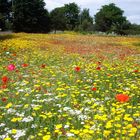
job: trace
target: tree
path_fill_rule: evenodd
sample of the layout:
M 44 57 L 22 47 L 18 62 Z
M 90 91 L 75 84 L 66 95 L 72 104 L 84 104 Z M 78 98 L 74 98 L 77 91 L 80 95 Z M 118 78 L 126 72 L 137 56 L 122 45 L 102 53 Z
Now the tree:
M 93 31 L 93 23 L 90 22 L 86 19 L 84 19 L 82 23 L 79 25 L 78 30 L 79 31 L 84 31 L 89 32 Z
M 89 9 L 85 9 L 87 8 L 83 9 L 83 10 L 80 15 L 80 20 L 81 24 L 84 20 L 86 20 L 91 23 L 93 23 L 93 18 L 90 16 Z
M 14 0 L 14 13 L 13 28 L 15 32 L 48 32 L 50 29 L 50 19 L 48 11 L 44 8 L 45 6 L 45 4 L 43 0 Z
M 79 21 L 79 17 L 80 9 L 76 3 L 68 3 L 70 4 L 65 4 L 64 9 L 65 7 L 65 14 L 67 26 L 67 29 L 72 30 L 77 26 L 78 26 Z
M 130 23 L 129 28 L 130 29 L 126 30 L 126 34 L 135 35 L 140 35 L 140 25 L 136 24 L 131 24 Z
M 81 31 L 92 31 L 93 29 L 93 18 L 90 16 L 89 9 L 85 9 L 87 8 L 83 9 L 83 10 L 80 15 L 79 18 L 80 22 L 79 29 Z
M 115 32 L 121 34 L 123 34 L 123 29 L 124 31 L 127 27 L 128 21 L 127 21 L 125 16 L 123 16 L 124 11 L 119 8 L 120 7 L 114 6 L 116 5 L 112 3 L 108 5 L 104 5 L 100 10 L 95 16 L 95 26 L 97 31 L 108 32 Z
M 66 28 L 66 22 L 65 11 L 64 7 L 59 7 L 61 8 L 55 8 L 55 9 L 51 11 L 50 15 L 51 19 L 51 28 L 56 31 L 55 32 L 57 31 L 55 30 L 65 30 Z
M 6 24 L 5 26 L 6 20 L 9 20 L 10 16 L 11 8 L 11 1 L 7 0 L 0 0 L 0 28 L 3 30 L 7 29 L 6 28 Z

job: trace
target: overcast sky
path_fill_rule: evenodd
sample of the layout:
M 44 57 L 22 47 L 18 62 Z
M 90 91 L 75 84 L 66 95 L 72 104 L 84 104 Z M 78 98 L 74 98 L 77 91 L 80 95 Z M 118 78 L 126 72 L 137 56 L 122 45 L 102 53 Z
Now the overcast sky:
M 46 8 L 50 11 L 55 8 L 58 7 L 60 7 L 64 5 L 65 4 L 67 4 L 73 2 L 77 3 L 81 8 L 81 9 L 85 8 L 89 8 L 90 9 L 90 13 L 93 17 L 96 13 L 101 7 L 103 5 L 111 3 L 114 3 L 123 10 L 124 10 L 124 14 L 131 23 L 135 23 L 140 24 L 140 0 L 45 0 L 46 4 Z

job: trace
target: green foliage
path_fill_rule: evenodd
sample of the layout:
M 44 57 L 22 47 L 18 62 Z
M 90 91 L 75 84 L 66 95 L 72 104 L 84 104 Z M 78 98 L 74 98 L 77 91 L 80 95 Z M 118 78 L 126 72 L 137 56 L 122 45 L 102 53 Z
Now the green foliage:
M 45 8 L 45 4 L 44 0 L 0 0 L 0 30 L 7 30 L 12 29 L 16 32 L 35 32 L 33 33 L 42 32 L 48 32 L 53 29 L 56 33 L 56 30 L 60 30 L 62 31 L 66 30 L 82 32 L 87 33 L 87 32 L 92 33 L 96 31 L 98 32 L 98 31 L 102 32 L 106 34 L 110 33 L 130 35 L 135 35 L 140 34 L 140 25 L 135 24 L 131 24 L 126 18 L 127 17 L 123 16 L 124 11 L 112 3 L 108 5 L 104 5 L 95 16 L 95 24 L 93 24 L 93 18 L 90 14 L 89 9 L 86 8 L 81 11 L 80 12 L 80 8 L 76 3 L 72 3 L 66 4 L 62 7 L 56 8 L 49 13 Z
M 87 32 L 91 31 L 89 32 L 93 31 L 93 19 L 90 15 L 89 13 L 89 9 L 83 9 L 83 10 L 80 15 L 79 18 L 79 22 L 80 24 L 78 28 L 79 31 L 89 31 Z
M 130 28 L 127 30 L 126 31 L 127 34 L 134 35 L 140 35 L 140 25 L 134 24 L 130 24 Z
M 80 15 L 80 21 L 82 24 L 85 20 L 91 23 L 93 23 L 93 18 L 90 16 L 89 9 L 85 9 L 87 8 L 83 9 L 83 10 Z
M 93 24 L 86 19 L 84 20 L 83 21 L 79 26 L 78 28 L 79 30 L 80 31 L 85 31 L 89 32 L 93 31 Z
M 10 20 L 11 5 L 11 1 L 5 0 L 0 0 L 0 28 L 3 30 L 7 29 L 6 28 L 6 20 Z
M 14 16 L 13 27 L 14 31 L 19 32 L 48 32 L 50 29 L 50 20 L 48 11 L 44 8 L 45 4 L 43 0 L 15 0 L 14 3 Z
M 129 26 L 128 27 L 129 22 L 125 19 L 127 18 L 123 16 L 123 12 L 125 12 L 118 7 L 114 5 L 116 4 L 110 3 L 112 4 L 106 5 L 105 4 L 95 16 L 95 23 L 96 29 L 97 31 L 108 32 L 114 32 L 120 34 L 124 34 L 124 30 L 126 30 Z
M 11 0 L 0 0 L 0 13 L 5 14 L 3 15 L 8 16 L 10 11 L 11 11 Z
M 66 20 L 64 7 L 59 7 L 61 8 L 55 8 L 55 9 L 51 11 L 50 15 L 51 19 L 51 28 L 56 31 L 55 32 L 57 31 L 55 30 L 65 30 L 66 28 Z
M 67 28 L 68 30 L 72 30 L 77 26 L 78 26 L 79 21 L 79 17 L 80 9 L 76 3 L 68 3 L 70 4 L 65 4 L 64 9 L 65 9 L 65 13 Z

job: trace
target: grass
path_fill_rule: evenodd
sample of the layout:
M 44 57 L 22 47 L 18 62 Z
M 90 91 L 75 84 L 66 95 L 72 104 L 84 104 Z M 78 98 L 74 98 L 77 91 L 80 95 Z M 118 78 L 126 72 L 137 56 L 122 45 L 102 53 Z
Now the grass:
M 140 50 L 138 45 L 134 45 L 140 43 L 140 38 L 122 37 L 111 37 L 91 35 L 82 35 L 73 33 L 57 34 L 56 35 L 52 34 L 48 35 L 42 34 L 26 34 L 22 33 L 3 36 L 2 34 L 0 37 L 0 75 L 1 79 L 0 84 L 0 139 L 5 140 L 42 140 L 110 140 L 140 140 L 140 77 L 139 73 L 140 57 Z

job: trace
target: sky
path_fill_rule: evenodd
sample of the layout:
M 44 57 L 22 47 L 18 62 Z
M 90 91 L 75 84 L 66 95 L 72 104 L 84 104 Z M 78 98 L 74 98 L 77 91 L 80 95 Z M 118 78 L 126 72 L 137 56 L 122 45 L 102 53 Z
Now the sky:
M 131 23 L 135 23 L 140 24 L 140 0 L 45 0 L 46 4 L 46 8 L 50 11 L 57 7 L 60 7 L 64 5 L 65 4 L 71 3 L 74 2 L 79 6 L 82 8 L 80 9 L 87 8 L 91 11 L 90 12 L 91 16 L 94 16 L 99 10 L 103 5 L 111 3 L 114 3 L 123 10 L 124 10 L 124 14 Z

